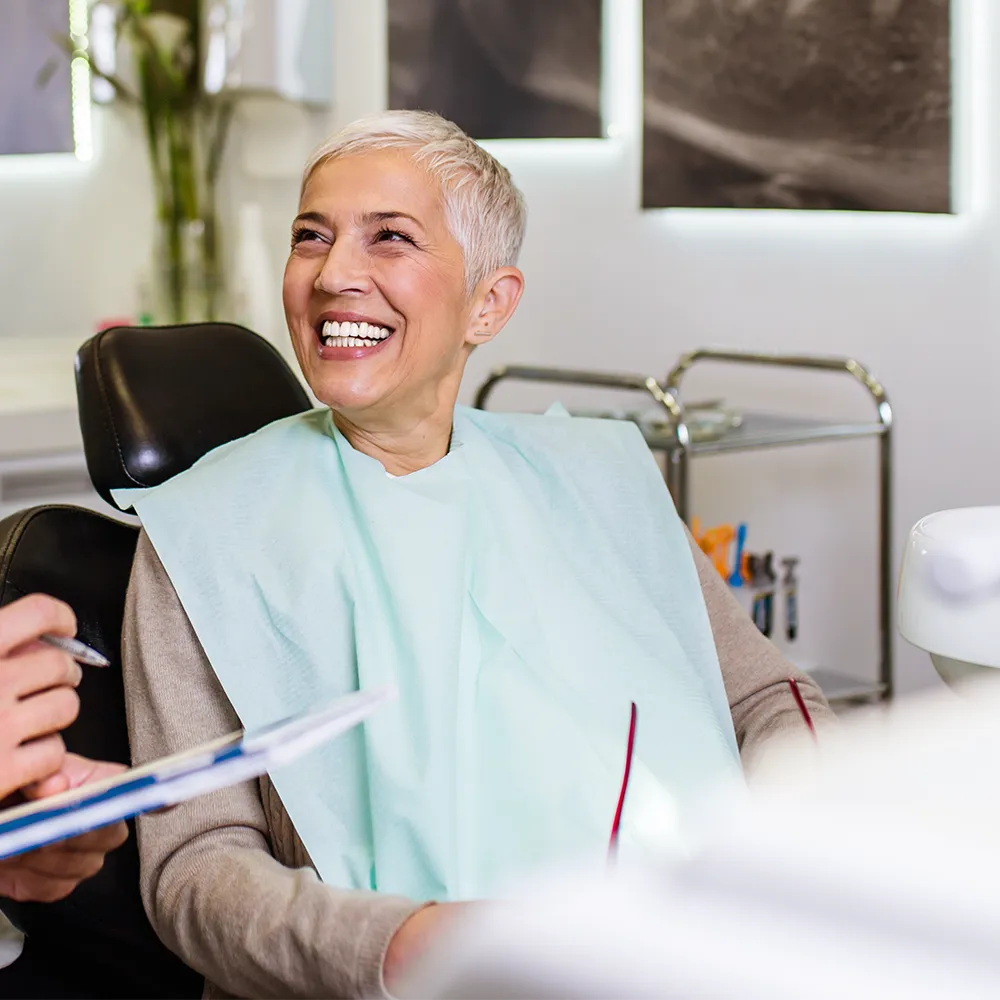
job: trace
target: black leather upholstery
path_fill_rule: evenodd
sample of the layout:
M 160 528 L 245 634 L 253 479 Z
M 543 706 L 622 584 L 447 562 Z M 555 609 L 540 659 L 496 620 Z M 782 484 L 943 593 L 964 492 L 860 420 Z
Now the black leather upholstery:
M 77 356 L 77 392 L 87 466 L 96 490 L 111 503 L 110 489 L 156 485 L 186 469 L 214 447 L 246 435 L 275 420 L 310 408 L 309 397 L 272 344 L 241 326 L 220 323 L 153 328 L 118 327 L 101 332 L 84 344 Z
M 110 659 L 110 669 L 85 668 L 80 688 L 81 710 L 77 721 L 63 733 L 68 748 L 87 757 L 129 763 L 129 754 L 120 661 L 120 638 L 125 597 L 137 536 L 136 528 L 83 509 L 64 506 L 47 506 L 28 509 L 0 521 L 0 607 L 37 590 L 64 600 L 77 612 L 80 638 Z M 0 996 L 95 997 L 200 997 L 203 980 L 160 944 L 146 918 L 138 891 L 139 868 L 134 826 L 128 843 L 108 856 L 101 873 L 80 885 L 66 900 L 50 904 L 17 904 L 3 899 L 0 908 L 28 935 L 24 954 L 10 968 L 0 970 Z

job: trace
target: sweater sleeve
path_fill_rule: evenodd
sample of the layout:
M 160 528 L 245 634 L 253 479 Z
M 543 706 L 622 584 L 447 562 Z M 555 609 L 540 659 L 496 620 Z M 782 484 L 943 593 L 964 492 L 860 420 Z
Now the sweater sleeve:
M 787 681 L 794 677 L 817 730 L 834 722 L 835 717 L 818 685 L 806 674 L 792 665 L 770 641 L 763 636 L 733 595 L 708 558 L 689 535 L 690 542 L 712 630 L 744 769 L 750 773 L 768 740 L 802 727 L 805 723 Z

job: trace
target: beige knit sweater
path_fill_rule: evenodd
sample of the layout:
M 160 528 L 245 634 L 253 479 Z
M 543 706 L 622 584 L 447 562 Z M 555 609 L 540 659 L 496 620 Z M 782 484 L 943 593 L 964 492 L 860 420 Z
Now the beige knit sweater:
M 206 997 L 386 997 L 381 962 L 395 929 L 419 906 L 410 900 L 379 893 L 336 889 L 321 883 L 270 781 L 266 778 L 211 794 L 138 821 L 142 897 L 153 926 L 165 944 L 206 977 Z M 234 731 L 241 725 L 210 665 L 146 533 L 139 540 L 127 599 L 123 641 L 124 671 L 130 738 L 134 763 L 140 764 Z M 816 684 L 790 666 L 754 626 L 703 554 L 692 543 L 744 765 L 748 766 L 769 736 L 804 724 L 785 681 L 795 675 L 815 720 L 821 723 L 833 718 Z

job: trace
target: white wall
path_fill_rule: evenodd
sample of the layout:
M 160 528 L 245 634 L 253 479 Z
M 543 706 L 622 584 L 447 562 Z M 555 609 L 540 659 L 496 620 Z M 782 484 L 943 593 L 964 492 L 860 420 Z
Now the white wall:
M 1000 426 L 1000 348 L 992 330 L 1000 306 L 1000 174 L 995 136 L 1000 125 L 1000 64 L 988 60 L 989 48 L 1000 45 L 1000 11 L 991 0 L 953 0 L 959 9 L 957 157 L 963 215 L 955 219 L 761 212 L 639 212 L 639 0 L 609 0 L 608 109 L 619 135 L 603 142 L 496 143 L 494 150 L 509 165 L 530 201 L 531 219 L 523 260 L 529 286 L 516 320 L 500 340 L 472 359 L 466 396 L 493 364 L 519 361 L 661 373 L 686 349 L 707 345 L 856 355 L 885 382 L 896 414 L 896 554 L 910 524 L 927 511 L 950 506 L 1000 501 L 1000 471 L 995 460 L 994 427 Z M 803 557 L 802 638 L 795 656 L 864 672 L 874 664 L 874 446 L 867 442 L 761 455 L 703 460 L 695 467 L 694 504 L 706 520 L 746 519 L 754 542 Z M 90 168 L 31 179 L 0 174 L 0 336 L 87 331 L 97 316 L 131 310 L 137 262 L 148 243 L 149 227 L 140 144 L 104 112 L 102 150 Z M 333 44 L 338 102 L 330 126 L 378 108 L 385 101 L 384 8 L 381 0 L 337 0 L 338 26 Z M 866 399 L 854 385 L 730 375 L 721 369 L 690 380 L 692 396 L 720 389 L 740 404 L 761 400 L 774 407 L 865 415 Z M 297 188 L 292 178 L 250 179 L 237 163 L 234 184 L 264 204 L 277 272 Z M 927 658 L 899 643 L 897 676 L 904 691 L 934 681 Z

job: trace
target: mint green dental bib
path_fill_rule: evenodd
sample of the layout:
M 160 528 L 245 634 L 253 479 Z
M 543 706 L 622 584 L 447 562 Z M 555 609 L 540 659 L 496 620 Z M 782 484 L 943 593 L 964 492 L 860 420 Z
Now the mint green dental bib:
M 604 858 L 623 774 L 631 701 L 639 706 L 635 756 L 622 827 L 622 852 L 666 846 L 676 837 L 692 799 L 721 781 L 738 780 L 740 772 L 734 733 L 707 616 L 688 542 L 657 468 L 637 429 L 630 424 L 555 416 L 501 415 L 457 408 L 451 453 L 435 465 L 406 477 L 391 479 L 378 462 L 352 449 L 324 409 L 288 418 L 214 451 L 186 472 L 155 489 L 117 493 L 122 504 L 133 503 L 242 725 L 251 729 L 355 689 L 393 684 L 400 695 L 359 728 L 271 777 L 321 877 L 330 884 L 443 900 L 491 897 L 551 861 Z

